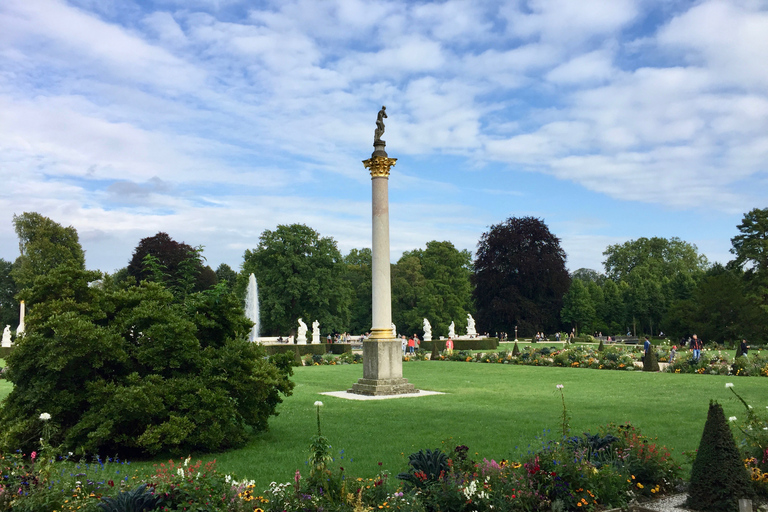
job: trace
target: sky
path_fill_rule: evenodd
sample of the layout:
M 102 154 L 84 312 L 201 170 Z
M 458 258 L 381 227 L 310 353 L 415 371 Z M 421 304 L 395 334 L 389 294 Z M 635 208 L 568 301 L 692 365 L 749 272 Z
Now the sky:
M 0 12 L 0 257 L 11 261 L 20 254 L 12 223 L 14 214 L 36 211 L 78 231 L 89 268 L 112 272 L 126 265 L 139 240 L 162 231 L 193 246 L 203 245 L 208 265 L 240 267 L 244 250 L 258 247 L 260 233 L 283 224 L 302 223 L 337 241 L 341 253 L 371 245 L 371 181 L 361 161 L 370 157 L 377 112 L 385 104 L 387 153 L 398 160 L 389 179 L 391 260 L 432 240 L 449 240 L 458 248 L 474 251 L 483 232 L 513 216 L 541 218 L 561 241 L 569 269 L 601 269 L 605 247 L 641 237 L 678 237 L 694 245 L 713 262 L 729 262 L 731 240 L 745 212 L 768 205 L 768 1 L 588 0 L 467 1 L 309 0 L 242 1 L 236 0 L 2 0 Z

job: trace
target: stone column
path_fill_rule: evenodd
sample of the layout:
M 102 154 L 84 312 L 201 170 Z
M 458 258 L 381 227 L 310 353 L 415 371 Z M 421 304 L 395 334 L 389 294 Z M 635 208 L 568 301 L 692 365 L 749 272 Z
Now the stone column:
M 389 226 L 388 193 L 388 180 L 391 167 L 396 164 L 396 159 L 389 158 L 385 150 L 385 141 L 375 140 L 371 158 L 363 162 L 366 168 L 370 169 L 372 181 L 372 329 L 370 338 L 363 342 L 363 354 L 364 376 L 348 392 L 366 395 L 387 395 L 419 392 L 402 375 L 402 348 L 401 341 L 393 337 L 392 330 Z

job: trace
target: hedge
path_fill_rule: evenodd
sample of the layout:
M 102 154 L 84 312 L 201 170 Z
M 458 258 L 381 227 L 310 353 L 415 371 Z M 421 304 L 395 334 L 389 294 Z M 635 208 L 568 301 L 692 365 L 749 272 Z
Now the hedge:
M 309 354 L 316 355 L 322 355 L 327 353 L 336 354 L 341 354 L 352 351 L 352 346 L 349 344 L 334 344 L 322 343 L 320 344 L 308 344 L 304 345 L 292 344 L 268 345 L 263 346 L 267 354 L 271 355 L 283 353 L 292 352 L 300 357 Z

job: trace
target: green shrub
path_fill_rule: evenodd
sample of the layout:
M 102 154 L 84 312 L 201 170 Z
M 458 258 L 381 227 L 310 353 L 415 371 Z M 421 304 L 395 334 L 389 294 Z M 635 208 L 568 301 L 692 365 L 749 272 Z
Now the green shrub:
M 688 507 L 698 510 L 733 512 L 738 510 L 738 499 L 751 497 L 749 478 L 720 404 L 712 401 L 709 406 L 709 410 L 696 457 L 692 466 L 687 503 Z
M 514 346 L 512 351 L 512 355 L 514 356 L 518 356 L 520 353 L 520 349 L 519 349 L 517 341 L 515 341 Z
M 249 427 L 257 432 L 267 430 L 267 419 L 293 387 L 286 373 L 264 359 L 264 351 L 245 339 L 249 324 L 237 299 L 222 286 L 190 295 L 182 304 L 158 283 L 145 283 L 120 289 L 99 274 L 64 265 L 36 278 L 33 286 L 22 293 L 31 306 L 26 331 L 7 360 L 9 380 L 15 384 L 0 413 L 0 443 L 7 450 L 33 451 L 42 432 L 41 413 L 51 414 L 47 424 L 51 444 L 79 454 L 89 453 L 152 454 L 162 451 L 218 450 L 241 445 L 247 440 Z

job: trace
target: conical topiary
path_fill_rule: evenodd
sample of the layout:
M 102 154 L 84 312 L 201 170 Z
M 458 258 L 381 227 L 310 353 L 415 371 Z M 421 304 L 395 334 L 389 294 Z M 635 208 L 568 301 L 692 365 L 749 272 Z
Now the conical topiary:
M 436 341 L 432 341 L 432 349 L 431 353 L 430 360 L 435 361 L 439 360 L 440 356 L 438 346 L 438 342 Z
M 751 490 L 749 476 L 744 466 L 724 414 L 722 407 L 719 403 L 711 401 L 707 418 L 695 461 L 693 462 L 686 506 L 696 510 L 735 512 L 739 510 L 738 499 L 751 497 Z
M 660 368 L 655 349 L 651 348 L 648 353 L 648 354 L 643 357 L 643 371 L 656 372 L 660 371 Z
M 736 341 L 736 346 L 735 359 L 744 355 L 742 350 L 742 346 L 740 341 Z
M 512 351 L 512 355 L 514 356 L 518 356 L 520 353 L 520 349 L 519 349 L 517 341 L 516 340 Z
M 604 346 L 603 341 L 601 338 L 599 344 L 598 348 L 598 352 L 603 352 L 604 350 Z

